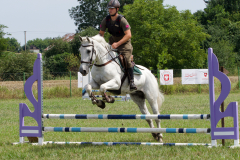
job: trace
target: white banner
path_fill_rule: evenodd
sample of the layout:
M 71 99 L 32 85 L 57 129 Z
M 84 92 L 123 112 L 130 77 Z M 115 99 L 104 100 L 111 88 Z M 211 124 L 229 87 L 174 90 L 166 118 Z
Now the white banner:
M 182 69 L 182 84 L 208 84 L 208 69 Z
M 79 72 L 78 73 L 78 88 L 82 88 L 83 84 L 82 82 L 83 78 L 82 74 Z
M 173 85 L 173 70 L 160 70 L 160 85 Z
M 85 85 L 91 82 L 90 81 L 92 78 L 90 70 L 89 72 L 86 76 L 82 76 L 82 75 L 79 71 L 78 74 L 78 88 L 84 88 Z
M 85 77 L 84 75 L 82 79 L 83 85 L 83 89 L 85 86 L 86 85 L 90 82 L 90 77 L 91 73 L 88 73 Z

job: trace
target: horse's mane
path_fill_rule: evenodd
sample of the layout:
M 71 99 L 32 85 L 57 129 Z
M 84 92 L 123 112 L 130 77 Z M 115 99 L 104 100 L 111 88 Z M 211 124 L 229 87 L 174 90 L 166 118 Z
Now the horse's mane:
M 104 37 L 103 37 L 99 34 L 96 35 L 92 37 L 91 38 L 96 41 L 98 42 L 104 47 L 109 49 L 110 45 L 105 41 Z

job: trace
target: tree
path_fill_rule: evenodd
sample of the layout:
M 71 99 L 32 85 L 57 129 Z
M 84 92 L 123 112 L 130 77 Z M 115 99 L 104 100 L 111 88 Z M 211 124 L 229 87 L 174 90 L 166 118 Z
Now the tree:
M 6 38 L 7 40 L 7 50 L 10 51 L 15 52 L 19 52 L 21 49 L 20 43 L 16 40 L 18 39 L 12 38 L 8 38 L 10 37 Z
M 79 2 L 79 6 L 73 7 L 70 9 L 69 10 L 69 14 L 71 18 L 75 20 L 75 25 L 78 26 L 78 30 L 80 31 L 85 28 L 91 26 L 97 29 L 99 28 L 99 25 L 104 17 L 107 13 L 106 7 L 107 5 L 107 1 L 105 0 L 78 0 Z
M 202 48 L 201 49 L 200 43 L 206 39 L 207 35 L 203 31 L 202 27 L 200 27 L 190 11 L 179 12 L 175 7 L 168 6 L 164 7 L 161 0 L 155 1 L 135 0 L 133 5 L 126 5 L 124 8 L 124 14 L 126 18 L 130 24 L 131 28 L 134 59 L 137 63 L 153 69 L 168 68 L 178 69 L 187 68 L 200 68 L 204 66 L 207 56 Z
M 223 6 L 224 10 L 227 12 L 232 13 L 230 14 L 235 13 L 240 11 L 240 0 L 212 0 L 210 1 L 209 2 L 207 8 L 215 8 L 217 6 Z
M 69 64 L 67 66 L 68 71 L 78 71 L 78 69 L 80 65 L 80 61 L 77 56 L 74 56 L 74 54 L 71 54 L 69 55 L 64 59 L 65 63 Z
M 93 27 L 98 30 L 99 30 L 99 26 L 103 19 L 108 15 L 107 4 L 110 0 L 78 0 L 79 2 L 79 6 L 73 7 L 70 9 L 69 10 L 69 14 L 71 18 L 75 20 L 75 25 L 78 26 L 78 31 L 80 31 L 88 27 Z M 119 11 L 122 12 L 123 10 L 123 6 L 127 4 L 132 4 L 134 0 L 120 0 L 121 7 L 120 7 Z
M 22 52 L 21 54 L 17 54 L 10 52 L 8 52 L 2 56 L 0 60 L 0 76 L 2 80 L 15 80 L 13 81 L 19 80 L 23 80 L 22 78 L 23 76 L 18 74 L 21 73 L 25 72 L 27 73 L 31 73 L 33 72 L 32 67 L 37 57 L 38 56 L 34 54 L 30 54 L 27 52 Z
M 208 4 L 204 11 L 197 11 L 194 15 L 202 26 L 205 28 L 205 32 L 212 36 L 204 42 L 204 47 L 206 51 L 211 46 L 214 50 L 215 54 L 217 54 L 220 64 L 221 65 L 227 68 L 233 68 L 240 59 L 240 23 L 239 0 L 211 0 Z M 237 4 L 234 6 L 232 5 Z
M 79 36 L 84 37 L 86 36 L 91 37 L 96 35 L 100 32 L 94 28 L 90 26 L 91 27 L 87 27 L 87 28 L 82 30 L 80 33 L 76 34 L 74 38 L 70 43 L 72 52 L 70 53 L 72 53 L 80 59 L 79 50 L 79 49 L 81 45 L 81 43 L 79 39 Z
M 62 54 L 66 52 L 71 53 L 71 48 L 70 43 L 63 40 L 63 39 L 59 37 L 57 38 L 52 40 L 50 45 L 49 48 L 51 48 L 47 51 L 46 51 L 45 55 L 47 59 L 48 58 L 55 55 Z
M 67 58 L 72 54 L 65 52 L 61 54 L 54 55 L 46 59 L 45 65 L 47 69 L 51 72 L 66 72 L 68 71 L 68 67 L 69 63 L 65 60 Z
M 5 31 L 4 33 L 4 28 L 6 28 L 8 27 L 1 24 L 0 25 L 0 57 L 2 53 L 2 52 L 6 50 L 7 46 L 7 41 L 4 37 L 4 35 L 6 35 Z
M 123 13 L 124 9 L 124 6 L 129 4 L 133 4 L 134 0 L 117 0 L 121 3 L 120 4 L 119 12 Z M 109 1 L 111 0 L 107 0 Z
M 48 38 L 48 37 L 44 39 L 37 38 L 33 40 L 29 40 L 27 43 L 28 48 L 29 47 L 33 45 L 34 46 L 35 46 L 40 49 L 40 52 L 43 53 L 45 48 L 46 48 L 51 44 L 52 40 L 52 38 Z

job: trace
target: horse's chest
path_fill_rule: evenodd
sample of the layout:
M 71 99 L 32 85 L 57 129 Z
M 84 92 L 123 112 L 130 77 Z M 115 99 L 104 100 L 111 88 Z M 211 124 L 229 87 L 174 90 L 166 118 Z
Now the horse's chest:
M 97 75 L 92 75 L 92 77 L 96 83 L 97 81 L 98 84 L 102 84 L 107 82 L 108 80 L 109 82 L 109 78 L 106 78 L 108 77 L 103 74 L 99 74 Z
M 103 67 L 94 67 L 91 72 L 93 80 L 100 85 L 109 81 L 115 78 L 116 76 L 116 72 L 117 72 L 115 68 L 113 67 L 115 66 L 110 65 L 109 66 Z M 106 68 L 107 67 L 109 68 Z

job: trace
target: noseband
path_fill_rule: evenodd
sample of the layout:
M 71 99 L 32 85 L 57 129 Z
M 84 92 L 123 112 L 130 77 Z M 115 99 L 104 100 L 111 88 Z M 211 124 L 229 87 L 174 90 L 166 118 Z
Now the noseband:
M 86 45 L 80 45 L 83 47 L 87 47 L 92 46 L 92 54 L 89 62 L 83 61 L 80 62 L 82 63 L 86 63 L 90 64 L 90 66 L 94 65 L 92 63 L 93 54 L 97 55 L 96 54 L 96 50 L 94 48 L 94 44 L 92 41 L 92 44 Z

